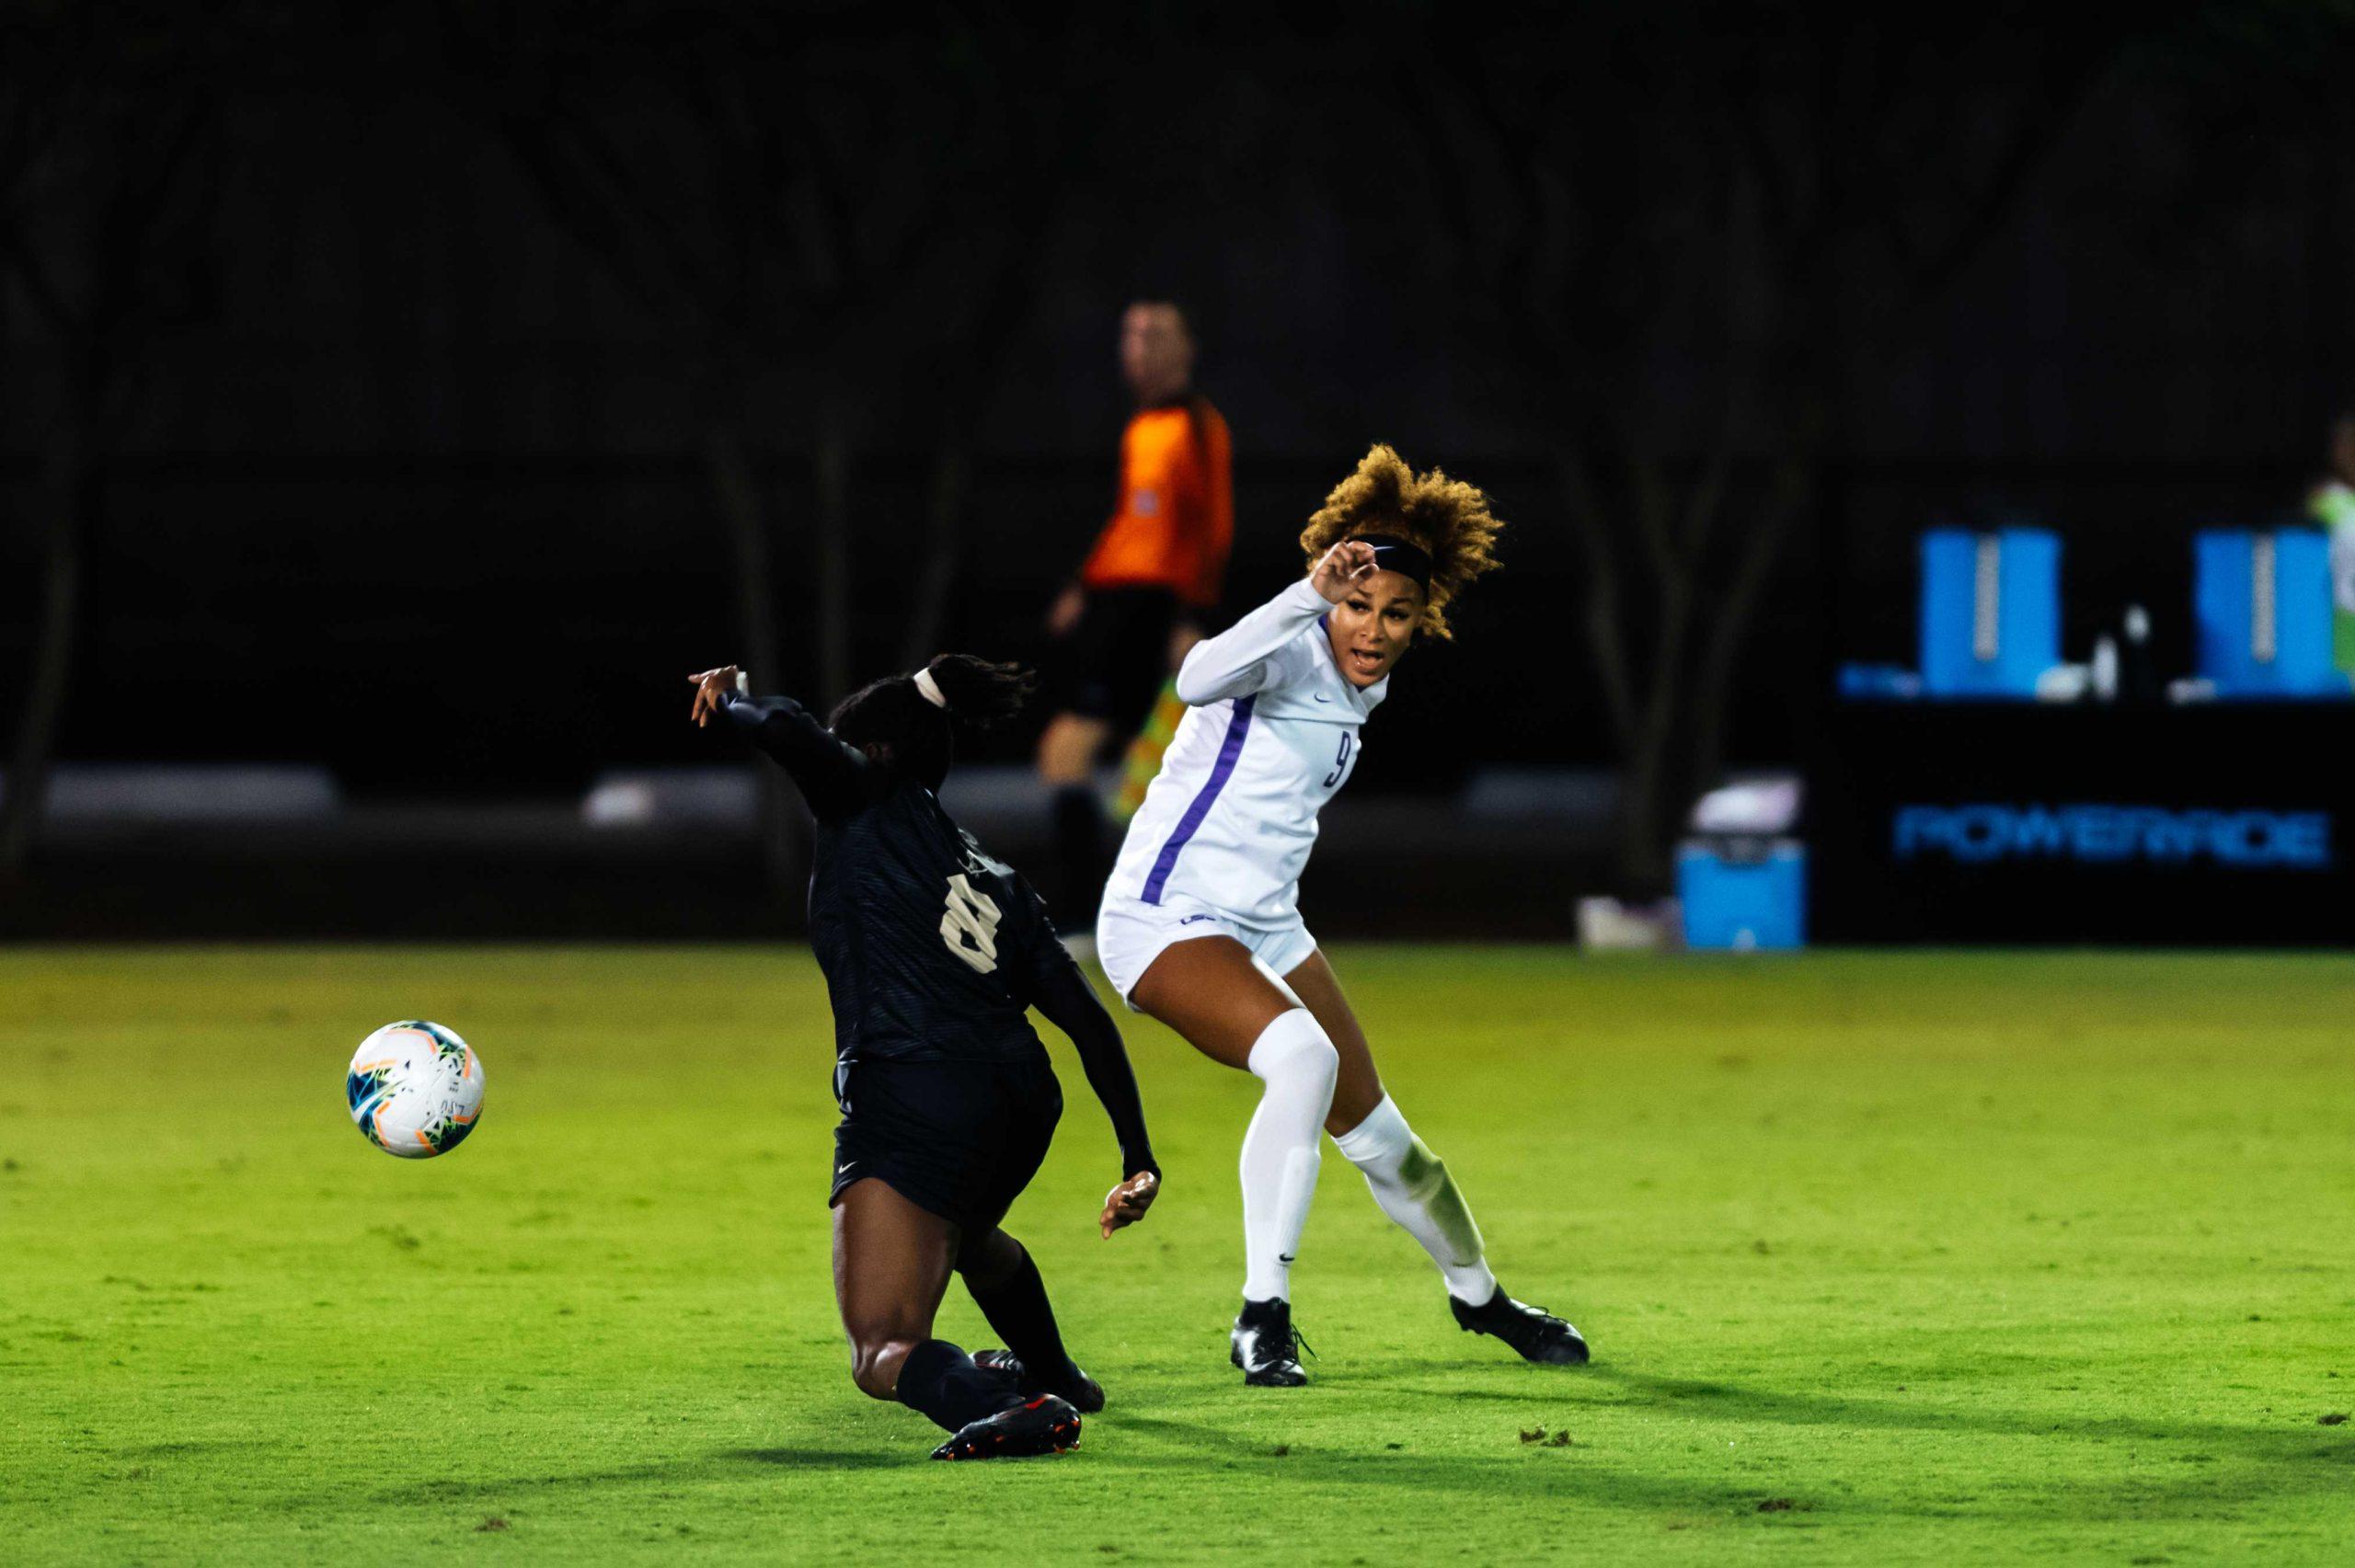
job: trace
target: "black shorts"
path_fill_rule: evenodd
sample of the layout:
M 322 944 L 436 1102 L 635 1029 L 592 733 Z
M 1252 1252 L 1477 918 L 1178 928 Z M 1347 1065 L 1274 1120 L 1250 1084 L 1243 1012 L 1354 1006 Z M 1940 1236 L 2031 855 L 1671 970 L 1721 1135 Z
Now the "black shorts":
M 1168 644 L 1178 609 L 1176 595 L 1166 589 L 1149 587 L 1088 589 L 1079 623 L 1059 650 L 1056 693 L 1058 710 L 1105 721 L 1124 737 L 1141 727 L 1168 674 Z
M 880 1178 L 904 1197 L 977 1237 L 995 1227 L 1034 1175 L 1046 1154 L 1063 1107 L 1059 1083 L 1043 1054 L 1033 1062 L 941 1061 L 856 1063 L 839 1076 L 843 1118 L 837 1127 L 830 1207 L 851 1184 L 870 1176 Z

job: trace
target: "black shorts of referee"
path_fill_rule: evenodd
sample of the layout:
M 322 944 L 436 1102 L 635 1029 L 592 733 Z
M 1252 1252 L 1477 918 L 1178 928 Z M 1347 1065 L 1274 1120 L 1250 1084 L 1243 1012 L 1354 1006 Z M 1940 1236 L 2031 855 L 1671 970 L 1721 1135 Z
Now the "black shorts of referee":
M 851 1064 L 839 1077 L 843 1118 L 837 1127 L 830 1207 L 856 1181 L 876 1176 L 917 1206 L 959 1226 L 966 1236 L 982 1237 L 996 1227 L 1036 1173 L 1047 1153 L 1063 1105 L 1059 1083 L 1042 1051 L 1034 1061 L 864 1061 Z
M 1124 737 L 1141 727 L 1168 674 L 1168 645 L 1179 611 L 1176 594 L 1167 589 L 1150 585 L 1086 589 L 1079 621 L 1060 647 L 1054 660 L 1053 691 L 1057 710 L 1101 721 Z

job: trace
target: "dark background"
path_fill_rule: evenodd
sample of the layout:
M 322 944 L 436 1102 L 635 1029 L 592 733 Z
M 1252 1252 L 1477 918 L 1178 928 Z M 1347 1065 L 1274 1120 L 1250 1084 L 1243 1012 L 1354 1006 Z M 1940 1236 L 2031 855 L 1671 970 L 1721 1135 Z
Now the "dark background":
M 1417 653 L 1352 792 L 1448 798 L 1476 768 L 1519 763 L 1611 770 L 1624 784 L 1613 841 L 1583 873 L 1595 887 L 1655 891 L 1683 802 L 1729 766 L 1793 764 L 1815 743 L 1835 659 L 1913 662 L 1913 540 L 1928 523 L 2020 515 L 2062 531 L 2070 658 L 2131 599 L 2152 607 L 2164 667 L 2188 662 L 2190 530 L 2289 514 L 2315 477 L 2355 339 L 2355 111 L 2349 6 L 1932 7 L 1872 21 L 1799 6 L 1590 5 L 1543 18 L 1414 4 L 1102 16 L 1081 8 L 450 5 L 372 10 L 329 6 L 12 10 L 0 57 L 0 709 L 14 762 L 270 759 L 326 763 L 354 801 L 568 801 L 610 766 L 708 759 L 683 715 L 685 671 L 736 658 L 814 701 L 939 648 L 1047 658 L 1039 616 L 1106 514 L 1124 403 L 1112 354 L 1119 309 L 1140 295 L 1183 302 L 1202 342 L 1200 380 L 1235 429 L 1237 541 L 1226 612 L 1249 607 L 1297 568 L 1297 526 L 1374 438 L 1488 486 L 1510 524 L 1503 570 L 1464 601 L 1455 646 Z M 14 876 L 43 876 L 39 830 L 18 836 Z

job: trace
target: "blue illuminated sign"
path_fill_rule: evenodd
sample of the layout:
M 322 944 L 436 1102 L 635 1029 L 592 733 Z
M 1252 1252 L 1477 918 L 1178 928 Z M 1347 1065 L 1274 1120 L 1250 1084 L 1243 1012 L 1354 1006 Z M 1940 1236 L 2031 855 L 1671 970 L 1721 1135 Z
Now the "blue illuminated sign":
M 2178 866 L 2202 858 L 2231 869 L 2328 870 L 2334 863 L 2329 813 L 2250 810 L 2175 809 L 2141 806 L 2085 804 L 2028 805 L 1977 803 L 1948 806 L 1915 805 L 1898 807 L 1892 820 L 1892 852 L 1901 862 L 1944 854 L 1958 863 L 1978 864 L 2005 861 L 2043 859 L 2105 864 L 2136 863 Z

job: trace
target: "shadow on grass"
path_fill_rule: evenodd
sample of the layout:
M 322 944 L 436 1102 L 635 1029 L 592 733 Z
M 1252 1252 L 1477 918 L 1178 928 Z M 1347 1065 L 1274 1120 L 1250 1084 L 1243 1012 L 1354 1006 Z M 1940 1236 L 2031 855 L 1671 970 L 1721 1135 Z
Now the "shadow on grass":
M 897 1468 L 929 1459 L 928 1446 L 905 1451 L 867 1448 L 856 1450 L 830 1450 L 795 1448 L 769 1448 L 724 1450 L 717 1458 L 792 1469 L 861 1470 Z
M 518 1498 L 639 1482 L 664 1485 L 714 1482 L 751 1473 L 749 1466 L 815 1471 L 879 1471 L 928 1464 L 929 1443 L 918 1448 L 869 1447 L 854 1449 L 828 1449 L 780 1447 L 721 1450 L 706 1456 L 550 1474 L 510 1476 L 479 1480 L 438 1479 L 377 1494 L 388 1501 L 407 1503 L 511 1502 Z
M 1674 1410 L 1791 1425 L 1824 1425 L 1863 1430 L 1910 1430 L 2028 1436 L 2066 1436 L 2170 1443 L 2188 1442 L 2242 1449 L 2247 1458 L 2272 1460 L 2306 1459 L 2344 1464 L 2355 1458 L 2355 1441 L 2316 1432 L 2310 1420 L 2279 1413 L 2244 1425 L 2196 1420 L 2174 1423 L 2135 1417 L 2092 1414 L 2060 1415 L 1914 1400 L 1899 1402 L 1808 1393 L 1630 1371 L 1607 1366 L 1590 1368 L 1582 1377 L 1626 1391 L 1623 1408 Z
M 1766 1528 L 1886 1520 L 2126 1523 L 2233 1513 L 2355 1485 L 2355 1441 L 2283 1420 L 2280 1428 L 1966 1409 L 1804 1393 L 1603 1368 L 1533 1382 L 1525 1394 L 1373 1381 L 1363 1391 L 1388 1400 L 1514 1402 L 1522 1409 L 1603 1404 L 1615 1415 L 1819 1428 L 1864 1438 L 1890 1432 L 2091 1440 L 2159 1446 L 2160 1453 L 2122 1452 L 2087 1476 L 2082 1452 L 2062 1466 L 2049 1457 L 1893 1450 L 1835 1496 L 1822 1494 L 1826 1471 L 1819 1456 L 1795 1458 L 1787 1480 L 1718 1471 L 1695 1452 L 1630 1454 L 1620 1444 L 1543 1448 L 1509 1442 L 1520 1420 L 1499 1412 L 1495 1451 L 1445 1454 L 1419 1451 L 1433 1423 L 1410 1410 L 1369 1411 L 1362 1441 L 1342 1448 L 1220 1423 L 1129 1408 L 1091 1426 L 1086 1447 L 1047 1471 L 1095 1484 L 1129 1475 L 1197 1473 L 1212 1482 L 1452 1496 L 1526 1510 L 1600 1508 L 1671 1520 L 1757 1518 L 1768 1499 L 1798 1501 L 1759 1521 Z M 404 1494 L 411 1501 L 498 1504 L 610 1485 L 727 1483 L 752 1475 L 928 1469 L 926 1433 L 902 1442 L 739 1448 L 580 1473 L 427 1482 Z M 2198 1470 L 2154 1471 L 2154 1462 L 2197 1459 Z M 1466 1435 L 1459 1419 L 1443 1436 L 1458 1443 Z
M 1948 1466 L 1931 1455 L 1895 1450 L 1833 1497 L 1821 1494 L 1826 1471 L 1820 1457 L 1797 1458 L 1786 1482 L 1748 1474 L 1699 1474 L 1693 1456 L 1627 1456 L 1624 1449 L 1592 1448 L 1582 1436 L 1560 1449 L 1531 1446 L 1488 1455 L 1436 1456 L 1413 1452 L 1421 1423 L 1407 1419 L 1368 1428 L 1365 1448 L 1338 1451 L 1292 1445 L 1279 1456 L 1263 1434 L 1245 1442 L 1200 1424 L 1128 1414 L 1122 1425 L 1176 1439 L 1194 1451 L 1174 1454 L 1160 1446 L 1132 1460 L 1141 1470 L 1250 1468 L 1289 1484 L 1322 1484 L 1485 1496 L 1522 1508 L 1554 1503 L 1622 1510 L 1666 1519 L 1755 1515 L 1768 1498 L 1798 1497 L 1791 1526 L 1881 1519 L 2117 1524 L 2215 1516 L 2319 1495 L 2338 1496 L 2355 1485 L 2355 1444 L 2286 1418 L 2280 1428 L 2093 1419 L 2062 1423 L 2015 1413 L 1981 1411 L 1950 1421 L 1933 1412 L 1621 1373 L 1638 1397 L 1614 1404 L 1616 1410 L 1690 1418 L 1698 1407 L 1740 1421 L 1837 1427 L 1860 1437 L 1889 1430 L 2102 1439 L 2164 1450 L 2118 1454 L 2105 1474 L 2072 1476 L 2050 1456 L 1977 1455 Z M 1389 1391 L 1453 1400 L 1468 1391 Z M 1544 1393 L 1518 1398 L 1524 1411 Z
M 1385 1396 L 1458 1404 L 1474 1400 L 1532 1409 L 1606 1410 L 1616 1414 L 1834 1430 L 1844 1434 L 1906 1433 L 1959 1437 L 1987 1436 L 2152 1446 L 2167 1460 L 2214 1466 L 2173 1482 L 2127 1471 L 2137 1458 L 2130 1449 L 2113 1480 L 2070 1485 L 2045 1466 L 2022 1471 L 1981 1459 L 1971 1473 L 1953 1472 L 1945 1485 L 2040 1488 L 2039 1493 L 2002 1507 L 1894 1507 L 1872 1511 L 1952 1515 L 1996 1513 L 2010 1518 L 2132 1518 L 2175 1511 L 2197 1512 L 2346 1489 L 2355 1482 L 2355 1440 L 2315 1428 L 2311 1418 L 2279 1411 L 2240 1425 L 2211 1420 L 2174 1423 L 2135 1416 L 2024 1411 L 1913 1400 L 1871 1400 L 1651 1374 L 1604 1365 L 1520 1391 L 1387 1385 Z M 1891 1455 L 1891 1464 L 1924 1471 L 1921 1457 Z

